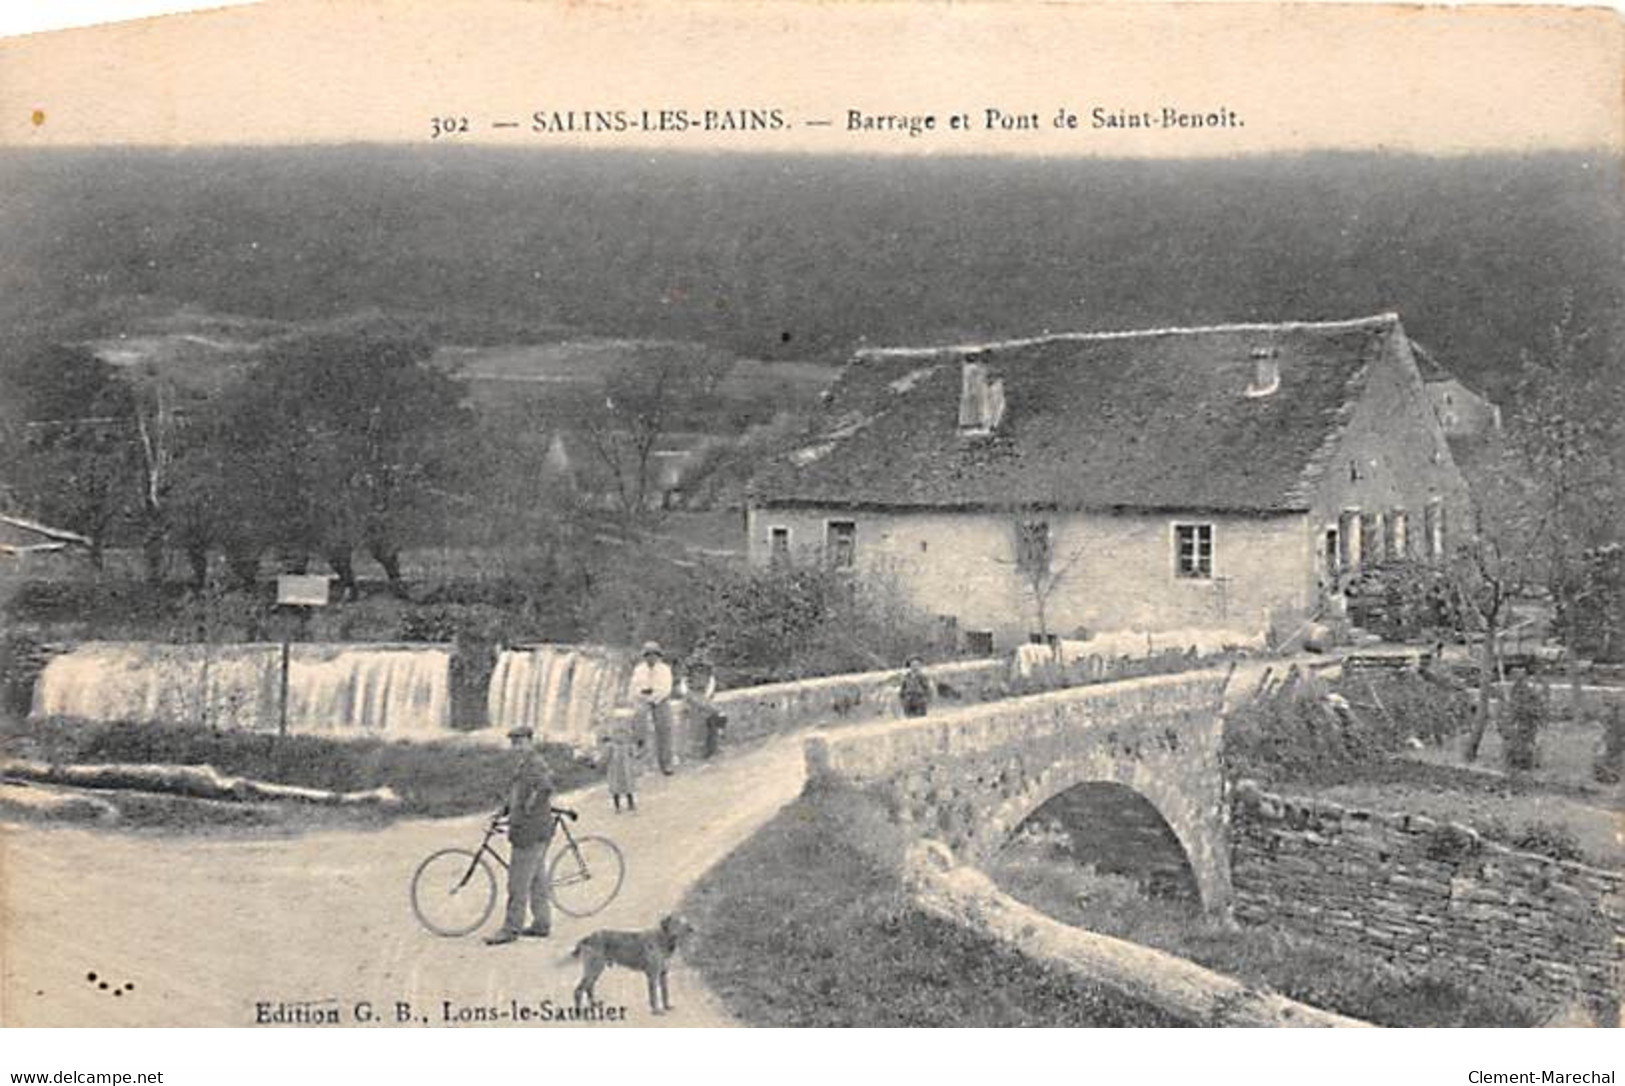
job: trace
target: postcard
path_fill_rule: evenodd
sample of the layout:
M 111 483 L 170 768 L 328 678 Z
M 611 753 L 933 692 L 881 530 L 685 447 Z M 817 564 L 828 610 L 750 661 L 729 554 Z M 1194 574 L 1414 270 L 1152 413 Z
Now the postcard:
M 1625 727 L 1625 275 L 1625 32 L 1606 9 L 1354 5 L 270 0 L 266 3 L 0 39 L 0 1014 L 5 1026 L 420 1028 L 677 1026 L 1510 1027 L 1620 1025 Z

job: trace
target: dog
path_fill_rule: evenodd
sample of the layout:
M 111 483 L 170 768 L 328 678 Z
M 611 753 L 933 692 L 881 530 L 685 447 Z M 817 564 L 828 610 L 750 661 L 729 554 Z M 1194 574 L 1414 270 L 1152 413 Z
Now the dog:
M 668 970 L 681 942 L 693 929 L 680 916 L 668 915 L 654 929 L 643 931 L 600 930 L 579 940 L 570 956 L 582 960 L 583 974 L 573 994 L 576 1007 L 594 1003 L 594 985 L 607 966 L 614 965 L 643 972 L 647 982 L 651 1011 L 658 1016 L 671 1009 L 668 984 Z

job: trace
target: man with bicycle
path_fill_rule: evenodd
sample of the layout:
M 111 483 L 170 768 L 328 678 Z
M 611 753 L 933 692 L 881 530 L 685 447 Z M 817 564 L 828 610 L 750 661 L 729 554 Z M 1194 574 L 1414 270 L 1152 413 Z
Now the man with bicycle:
M 514 750 L 519 753 L 508 794 L 508 802 L 501 815 L 507 818 L 511 854 L 508 871 L 508 895 L 504 922 L 498 930 L 484 940 L 489 946 L 515 942 L 521 936 L 548 937 L 551 918 L 545 854 L 554 828 L 551 800 L 556 786 L 539 749 L 533 744 L 533 730 L 522 724 L 507 733 Z

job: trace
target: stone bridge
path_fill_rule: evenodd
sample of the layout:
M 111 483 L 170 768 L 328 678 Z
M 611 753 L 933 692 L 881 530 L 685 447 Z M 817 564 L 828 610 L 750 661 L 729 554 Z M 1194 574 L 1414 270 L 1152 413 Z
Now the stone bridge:
M 1105 781 L 1129 788 L 1153 805 L 1183 847 L 1205 911 L 1228 919 L 1232 903 L 1227 805 L 1221 761 L 1224 672 L 1203 671 L 1125 680 L 943 711 L 921 718 L 849 727 L 807 739 L 806 750 L 809 786 L 853 788 L 877 797 L 895 820 L 949 846 L 961 863 L 982 867 L 1031 813 L 1050 799 L 1078 785 Z

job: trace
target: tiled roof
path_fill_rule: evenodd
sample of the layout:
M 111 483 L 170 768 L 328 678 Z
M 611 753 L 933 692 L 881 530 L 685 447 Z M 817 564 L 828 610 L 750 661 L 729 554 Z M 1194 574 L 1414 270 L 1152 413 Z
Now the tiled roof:
M 823 418 L 800 446 L 766 466 L 753 483 L 757 503 L 912 508 L 1054 507 L 1274 512 L 1307 508 L 1310 495 L 1374 364 L 1405 342 L 1398 316 L 1387 314 L 1354 321 L 1247 325 L 1056 335 L 986 344 L 866 351 L 850 364 L 830 394 Z M 994 435 L 964 436 L 958 427 L 962 361 L 978 361 L 1003 382 L 1006 411 Z M 1268 395 L 1247 396 L 1255 374 L 1255 351 L 1274 351 L 1280 385 Z

